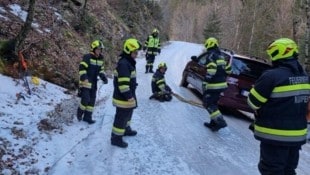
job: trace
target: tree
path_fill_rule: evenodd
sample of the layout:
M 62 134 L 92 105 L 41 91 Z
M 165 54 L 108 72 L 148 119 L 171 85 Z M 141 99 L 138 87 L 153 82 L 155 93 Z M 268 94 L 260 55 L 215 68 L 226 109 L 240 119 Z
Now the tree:
M 310 0 L 306 0 L 306 6 L 305 4 L 306 8 L 305 7 L 306 11 L 306 29 L 305 46 L 305 61 L 306 65 L 307 65 L 306 69 L 309 73 L 309 66 L 310 62 L 309 57 L 309 46 L 310 30 L 310 8 L 309 10 L 310 4 Z
M 221 22 L 219 17 L 215 12 L 211 12 L 213 13 L 209 16 L 208 22 L 205 27 L 204 30 L 203 34 L 205 38 L 213 37 L 220 38 L 221 34 Z
M 35 11 L 35 0 L 29 0 L 28 14 L 25 22 L 23 26 L 17 36 L 11 41 L 13 45 L 14 50 L 13 51 L 16 56 L 18 52 L 19 51 L 23 48 L 25 39 L 26 39 L 27 35 L 29 32 L 31 28 L 31 26 L 33 19 Z

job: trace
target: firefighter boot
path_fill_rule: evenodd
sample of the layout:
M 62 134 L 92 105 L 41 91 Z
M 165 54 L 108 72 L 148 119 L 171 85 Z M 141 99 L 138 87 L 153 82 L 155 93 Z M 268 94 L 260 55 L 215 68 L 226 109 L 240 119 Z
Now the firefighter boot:
M 212 130 L 214 131 L 218 131 L 218 130 L 227 126 L 227 124 L 223 117 L 221 116 L 219 117 L 218 117 L 215 119 L 214 120 L 215 125 Z
M 122 138 L 123 136 L 116 135 L 112 133 L 111 136 L 111 145 L 117 146 L 122 148 L 126 148 L 128 147 L 128 143 L 124 142 Z
M 148 73 L 149 71 L 149 66 L 148 65 L 144 66 L 146 67 L 146 69 L 145 73 Z
M 137 131 L 133 130 L 132 130 L 130 126 L 127 126 L 125 130 L 124 136 L 133 136 L 137 135 Z
M 218 117 L 215 119 L 211 119 L 210 123 L 206 122 L 205 121 L 204 126 L 205 126 L 209 128 L 213 131 L 217 131 L 227 126 L 227 124 L 223 117 L 221 116 L 219 117 Z
M 87 122 L 89 124 L 94 124 L 96 121 L 92 119 L 91 113 L 87 111 L 86 110 L 84 116 L 83 121 Z
M 77 117 L 78 121 L 81 121 L 83 117 L 84 111 L 79 108 L 78 107 L 77 113 Z
M 215 124 L 214 120 L 211 119 L 210 123 L 206 122 L 204 123 L 204 127 L 205 126 L 213 131 L 215 131 L 216 123 Z
M 153 65 L 150 65 L 149 73 L 150 71 L 150 73 L 154 73 L 153 69 Z

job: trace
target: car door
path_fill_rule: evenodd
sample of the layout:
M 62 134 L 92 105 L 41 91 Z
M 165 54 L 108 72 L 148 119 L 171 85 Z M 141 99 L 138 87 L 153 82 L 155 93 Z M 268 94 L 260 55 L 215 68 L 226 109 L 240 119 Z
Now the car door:
M 202 93 L 202 82 L 206 74 L 206 67 L 205 69 L 206 59 L 208 54 L 206 52 L 198 56 L 198 57 L 196 61 L 192 61 L 191 65 L 189 67 L 189 72 L 187 78 L 187 82 L 188 82 L 196 89 L 201 93 Z

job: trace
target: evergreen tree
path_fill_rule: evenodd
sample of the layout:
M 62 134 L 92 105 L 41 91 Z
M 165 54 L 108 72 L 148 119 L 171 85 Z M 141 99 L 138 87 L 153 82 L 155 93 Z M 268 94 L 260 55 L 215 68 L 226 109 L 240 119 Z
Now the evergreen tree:
M 208 22 L 205 27 L 204 30 L 203 34 L 205 38 L 214 37 L 219 39 L 221 36 L 221 22 L 219 17 L 214 11 L 208 18 Z

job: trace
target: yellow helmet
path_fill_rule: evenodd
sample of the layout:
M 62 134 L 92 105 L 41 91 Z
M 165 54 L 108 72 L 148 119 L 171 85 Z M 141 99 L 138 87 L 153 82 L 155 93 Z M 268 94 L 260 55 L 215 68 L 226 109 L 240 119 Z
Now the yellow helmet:
M 205 41 L 205 45 L 206 49 L 212 48 L 213 47 L 218 46 L 218 40 L 216 38 L 212 37 L 211 37 L 206 40 Z
M 159 62 L 158 69 L 163 68 L 167 69 L 167 66 L 165 62 L 161 62 L 160 64 Z
M 136 50 L 139 50 L 141 48 L 141 44 L 140 43 L 137 39 L 131 38 L 129 39 L 127 39 L 124 44 L 123 50 L 126 54 L 130 54 L 132 52 Z
M 298 54 L 298 47 L 296 43 L 292 40 L 288 38 L 281 38 L 274 41 L 268 46 L 267 50 L 267 54 L 270 56 L 271 60 L 271 61 L 275 61 L 283 59 L 291 58 L 293 55 Z
M 91 45 L 91 49 L 93 50 L 97 48 L 103 49 L 104 47 L 101 41 L 97 40 L 96 40 L 92 42 Z
M 152 32 L 153 33 L 157 33 L 158 34 L 159 33 L 158 29 L 154 28 Z

